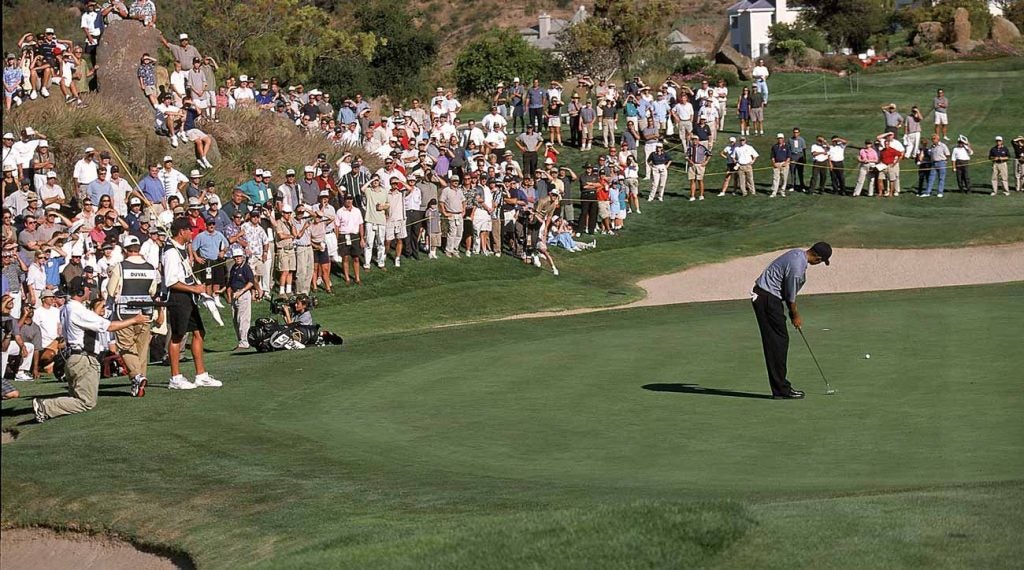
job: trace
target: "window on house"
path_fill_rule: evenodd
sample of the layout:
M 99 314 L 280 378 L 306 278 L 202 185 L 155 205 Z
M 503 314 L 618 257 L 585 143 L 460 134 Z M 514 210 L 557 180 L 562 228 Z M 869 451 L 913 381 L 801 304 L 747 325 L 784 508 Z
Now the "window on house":
M 739 17 L 734 15 L 730 17 L 730 27 L 733 29 L 738 29 L 739 25 Z

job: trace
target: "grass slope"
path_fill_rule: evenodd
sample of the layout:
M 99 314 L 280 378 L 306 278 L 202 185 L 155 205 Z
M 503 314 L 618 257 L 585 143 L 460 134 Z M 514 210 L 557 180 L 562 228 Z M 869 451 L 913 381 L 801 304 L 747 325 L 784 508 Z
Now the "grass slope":
M 1022 406 L 1017 375 L 1024 361 L 998 341 L 1024 334 L 1017 312 L 1024 287 L 1011 285 L 810 297 L 803 302 L 809 338 L 839 394 L 825 398 L 812 362 L 800 345 L 792 345 L 790 378 L 812 396 L 801 403 L 757 399 L 767 391 L 753 317 L 745 301 L 626 310 L 555 319 L 492 323 L 435 331 L 360 338 L 343 349 L 269 355 L 212 356 L 226 389 L 177 394 L 155 389 L 143 400 L 107 397 L 92 413 L 38 426 L 23 426 L 19 440 L 3 449 L 2 520 L 11 524 L 75 522 L 185 549 L 205 567 L 680 567 L 1009 567 L 1024 554 L 1017 536 L 1024 527 Z M 4 428 L 30 418 L 26 400 L 5 411 Z M 59 392 L 59 385 L 26 386 L 32 394 Z M 103 388 L 107 396 L 125 393 L 122 380 Z

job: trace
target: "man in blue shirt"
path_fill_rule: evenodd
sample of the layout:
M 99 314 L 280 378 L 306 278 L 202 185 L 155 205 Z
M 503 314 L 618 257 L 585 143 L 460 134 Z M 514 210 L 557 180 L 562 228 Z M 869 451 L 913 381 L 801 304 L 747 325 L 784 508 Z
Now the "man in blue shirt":
M 87 194 L 94 204 L 99 204 L 101 197 L 105 195 L 113 198 L 113 188 L 108 179 L 106 169 L 101 168 L 97 170 L 97 179 L 89 183 L 87 187 Z
M 165 195 L 165 190 L 162 182 L 159 177 L 159 166 L 152 164 L 149 167 L 149 174 L 141 179 L 139 181 L 135 194 L 144 199 L 150 203 L 159 205 L 164 201 Z
M 194 253 L 198 259 L 194 272 L 205 286 L 206 292 L 214 297 L 216 305 L 220 308 L 224 307 L 219 295 L 227 283 L 226 252 L 229 244 L 225 236 L 212 224 L 208 224 L 205 230 L 196 235 L 192 242 Z
M 539 79 L 534 78 L 532 83 L 532 87 L 527 91 L 526 96 L 529 118 L 529 124 L 534 125 L 535 129 L 540 129 L 544 126 L 542 122 L 543 111 L 546 104 L 546 95 L 544 89 L 540 88 Z
M 787 378 L 787 364 L 789 339 L 783 307 L 783 302 L 788 308 L 791 322 L 799 330 L 802 326 L 802 319 L 797 309 L 796 300 L 797 293 L 804 284 L 808 265 L 816 265 L 823 262 L 828 266 L 832 251 L 831 246 L 825 242 L 817 242 L 808 250 L 795 249 L 788 251 L 773 261 L 758 278 L 751 294 L 753 307 L 760 331 L 769 381 L 774 399 L 804 399 L 804 393 L 793 388 Z
M 262 204 L 271 199 L 271 194 L 264 180 L 264 174 L 263 170 L 259 168 L 255 170 L 253 179 L 235 187 L 239 190 L 246 196 L 251 204 Z

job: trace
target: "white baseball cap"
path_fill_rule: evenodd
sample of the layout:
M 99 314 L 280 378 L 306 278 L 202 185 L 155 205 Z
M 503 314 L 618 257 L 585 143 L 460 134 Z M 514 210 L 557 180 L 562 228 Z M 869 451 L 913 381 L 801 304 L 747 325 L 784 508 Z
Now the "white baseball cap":
M 308 165 L 304 167 L 304 172 L 307 173 L 315 173 L 315 168 L 312 166 L 308 166 Z
M 32 127 L 26 127 L 24 130 L 25 134 L 29 136 L 35 135 L 36 133 Z
M 734 137 L 729 137 L 729 142 L 732 143 L 736 142 L 736 138 Z
M 9 132 L 8 132 L 4 134 L 2 138 L 4 139 L 8 139 L 13 140 L 16 138 L 13 133 Z
M 518 77 L 514 77 L 513 82 L 520 82 L 520 78 Z
M 173 157 L 169 155 L 165 155 L 163 158 L 162 162 L 173 162 Z
M 292 207 L 289 205 L 283 205 L 281 209 L 282 213 L 292 213 L 293 211 Z
M 263 170 L 261 168 L 257 168 L 254 172 L 254 176 L 258 176 L 262 177 L 264 174 Z
M 40 140 L 38 146 L 41 147 L 47 147 L 47 149 L 49 145 L 47 140 Z
M 998 134 L 995 138 L 995 141 L 1003 141 L 1003 137 L 999 135 Z
M 272 174 L 271 170 L 265 169 L 263 171 L 263 177 L 266 178 L 270 178 Z
M 49 171 L 48 171 L 46 175 L 48 179 L 51 178 L 57 178 L 57 174 L 55 171 L 51 170 Z
M 246 75 L 240 75 L 239 77 L 239 81 L 242 82 L 248 82 L 249 80 L 248 76 Z
M 781 133 L 777 133 L 776 138 L 785 138 L 785 136 L 784 134 L 780 132 Z
M 195 169 L 194 169 L 190 171 L 190 173 L 189 177 L 192 178 L 201 178 L 202 176 L 199 170 Z
M 134 235 L 128 234 L 124 239 L 123 246 L 125 247 L 136 246 L 141 245 L 139 238 Z
M 244 257 L 244 250 L 240 247 L 236 246 L 231 248 L 231 256 L 234 257 Z
M 286 170 L 285 174 L 288 175 L 295 175 L 296 173 L 297 172 L 293 169 L 290 168 Z
M 49 27 L 44 30 L 44 34 L 51 34 L 55 33 L 53 28 L 49 28 Z
M 318 197 L 328 197 L 330 196 L 330 192 L 326 190 L 323 190 L 319 192 Z
M 84 153 L 86 154 L 95 152 L 95 149 L 92 147 L 87 147 L 86 149 L 85 147 Z M 28 129 L 26 129 L 26 133 L 28 134 L 32 134 L 30 133 L 28 133 Z
M 179 36 L 179 40 L 184 40 L 189 39 L 189 37 L 187 33 L 181 33 Z
M 137 197 L 130 198 L 129 205 L 140 205 L 142 204 L 141 199 Z

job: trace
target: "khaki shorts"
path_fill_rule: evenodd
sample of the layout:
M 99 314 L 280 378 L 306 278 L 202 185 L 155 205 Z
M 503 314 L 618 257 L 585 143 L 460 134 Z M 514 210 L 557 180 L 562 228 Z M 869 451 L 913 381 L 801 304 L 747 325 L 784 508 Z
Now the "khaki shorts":
M 441 246 L 442 242 L 442 235 L 439 233 L 429 233 L 429 246 L 436 248 Z
M 948 117 L 947 113 L 935 111 L 934 116 L 934 125 L 948 125 Z
M 763 122 L 764 118 L 763 108 L 754 108 L 752 107 L 749 112 L 751 121 Z
M 691 165 L 688 171 L 687 176 L 688 180 L 695 180 L 699 181 L 704 179 L 706 165 L 700 164 L 702 165 Z
M 145 86 L 144 89 L 144 93 L 147 97 L 152 96 L 156 96 L 158 93 L 156 86 Z
M 388 241 L 396 239 L 404 239 L 407 237 L 406 224 L 405 220 L 398 220 L 396 221 L 392 221 L 386 222 L 385 233 L 385 240 Z
M 610 201 L 599 201 L 598 204 L 598 219 L 601 220 L 608 219 L 610 216 Z
M 286 249 L 279 248 L 277 254 L 277 259 L 278 271 L 295 271 L 296 267 L 296 251 L 294 247 Z

